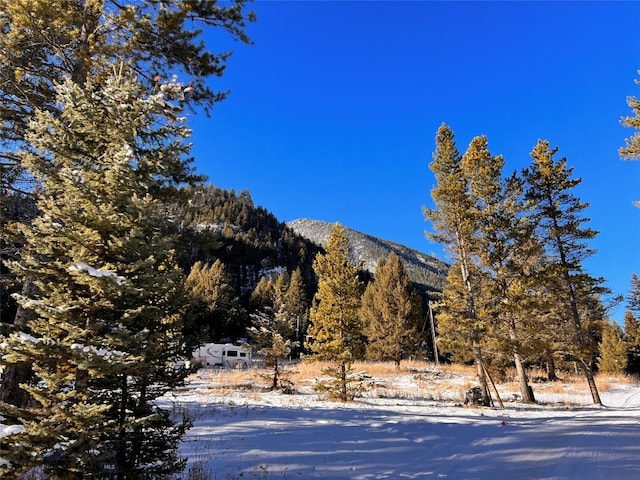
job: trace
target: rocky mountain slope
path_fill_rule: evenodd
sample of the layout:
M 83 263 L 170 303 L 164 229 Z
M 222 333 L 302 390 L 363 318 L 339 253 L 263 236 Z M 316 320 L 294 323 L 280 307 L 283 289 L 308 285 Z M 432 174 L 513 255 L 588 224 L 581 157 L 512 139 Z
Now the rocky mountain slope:
M 395 252 L 401 259 L 409 276 L 421 293 L 434 290 L 441 291 L 444 285 L 449 265 L 436 258 L 397 243 L 375 237 L 371 235 L 357 231 L 343 225 L 351 250 L 351 260 L 357 264 L 362 264 L 364 269 L 375 275 L 378 260 L 382 257 L 387 257 L 391 252 Z M 309 219 L 297 219 L 286 224 L 297 234 L 321 246 L 325 245 L 333 227 L 333 223 Z

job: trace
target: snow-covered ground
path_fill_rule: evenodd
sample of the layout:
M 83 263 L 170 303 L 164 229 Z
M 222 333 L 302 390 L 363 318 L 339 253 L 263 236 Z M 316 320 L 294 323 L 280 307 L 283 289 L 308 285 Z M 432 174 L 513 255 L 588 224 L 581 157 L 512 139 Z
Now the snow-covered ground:
M 241 383 L 229 384 L 222 373 L 219 377 L 207 371 L 193 377 L 187 387 L 164 398 L 178 411 L 186 411 L 195 422 L 182 446 L 183 453 L 190 460 L 184 479 L 287 479 L 365 480 L 380 479 L 423 479 L 428 478 L 512 480 L 533 479 L 640 479 L 640 383 L 611 384 L 600 394 L 605 407 L 591 407 L 587 386 L 578 385 L 560 393 L 544 384 L 533 385 L 539 405 L 527 406 L 515 402 L 509 389 L 497 386 L 506 408 L 464 407 L 460 401 L 469 378 L 448 379 L 447 388 L 442 374 L 432 369 L 430 373 L 402 374 L 375 387 L 361 399 L 345 404 L 319 400 L 309 386 L 301 386 L 295 395 L 266 392 Z

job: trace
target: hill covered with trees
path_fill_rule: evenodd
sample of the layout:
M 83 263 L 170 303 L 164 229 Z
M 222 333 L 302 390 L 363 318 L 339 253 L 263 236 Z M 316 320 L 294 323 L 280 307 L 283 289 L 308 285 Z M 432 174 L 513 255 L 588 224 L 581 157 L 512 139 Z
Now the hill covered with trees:
M 424 295 L 428 292 L 437 292 L 442 291 L 449 268 L 448 264 L 432 256 L 406 246 L 370 235 L 344 226 L 345 232 L 350 248 L 350 260 L 371 274 L 375 275 L 379 259 L 388 257 L 392 251 L 400 258 L 411 280 L 419 291 Z M 332 223 L 311 219 L 299 219 L 286 223 L 293 231 L 319 245 L 325 245 L 331 233 L 333 227 Z

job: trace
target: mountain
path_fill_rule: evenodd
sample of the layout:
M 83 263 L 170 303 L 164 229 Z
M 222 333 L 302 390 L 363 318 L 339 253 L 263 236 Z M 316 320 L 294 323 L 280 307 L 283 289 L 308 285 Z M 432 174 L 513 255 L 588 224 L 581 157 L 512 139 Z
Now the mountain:
M 349 242 L 351 259 L 354 263 L 363 265 L 363 269 L 374 275 L 378 261 L 381 257 L 387 257 L 392 252 L 396 253 L 402 261 L 408 275 L 421 293 L 429 291 L 441 291 L 444 285 L 449 267 L 445 262 L 416 250 L 397 243 L 375 237 L 371 235 L 354 230 L 343 225 L 345 229 L 345 234 Z M 323 221 L 308 219 L 298 219 L 285 224 L 295 233 L 321 246 L 325 245 L 335 224 Z

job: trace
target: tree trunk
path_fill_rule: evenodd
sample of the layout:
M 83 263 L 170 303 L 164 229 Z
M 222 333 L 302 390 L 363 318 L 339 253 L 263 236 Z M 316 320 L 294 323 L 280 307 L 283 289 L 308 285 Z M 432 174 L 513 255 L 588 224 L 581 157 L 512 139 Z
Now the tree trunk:
M 26 362 L 17 362 L 19 363 L 5 365 L 2 377 L 2 382 L 0 386 L 0 402 L 8 403 L 20 408 L 26 408 L 35 405 L 35 400 L 19 385 L 28 383 L 31 378 L 33 373 L 31 364 Z M 14 321 L 14 326 L 19 330 L 24 330 L 28 322 L 37 316 L 31 309 L 26 309 L 19 305 L 18 307 Z M 34 297 L 37 293 L 37 288 L 34 284 L 32 279 L 27 278 L 22 288 L 21 294 L 26 297 Z
M 516 351 L 514 351 L 514 361 L 517 373 L 518 381 L 523 403 L 530 404 L 536 403 L 532 389 L 528 383 L 528 379 L 526 373 L 524 369 L 521 355 Z
M 34 401 L 30 395 L 25 390 L 20 387 L 20 384 L 27 383 L 32 375 L 32 369 L 29 363 L 20 362 L 15 364 L 9 364 L 5 366 L 2 377 L 2 383 L 0 387 L 0 402 L 7 403 L 20 408 L 26 408 L 32 405 Z
M 602 406 L 603 405 L 601 400 L 599 394 L 595 381 L 592 369 L 586 362 L 580 360 L 580 364 L 583 370 L 587 380 L 590 390 L 594 404 Z
M 276 356 L 274 363 L 274 370 L 271 389 L 275 391 L 278 387 L 279 369 L 278 359 Z
M 435 365 L 439 365 L 439 354 L 438 352 L 435 325 L 432 308 L 431 307 L 431 303 L 427 302 L 429 312 L 430 326 L 432 339 L 434 358 Z
M 347 402 L 348 398 L 347 391 L 347 383 L 346 366 L 345 362 L 341 362 L 340 367 L 340 376 L 341 386 L 340 384 L 341 392 L 341 399 L 343 402 Z
M 483 364 L 483 370 L 492 387 L 494 392 L 495 392 L 496 398 L 497 401 L 500 408 L 504 408 L 504 405 L 501 398 L 499 394 L 499 392 L 491 376 L 486 367 L 487 366 Z
M 481 348 L 477 340 L 474 339 L 473 346 L 475 361 L 477 369 L 477 374 L 478 380 L 480 384 L 482 399 L 482 403 L 486 406 L 491 406 L 492 401 L 489 392 L 486 377 L 484 371 L 483 363 L 482 354 Z
M 556 372 L 555 363 L 552 352 L 547 350 L 545 353 L 545 361 L 547 377 L 547 381 L 557 381 L 558 379 Z

